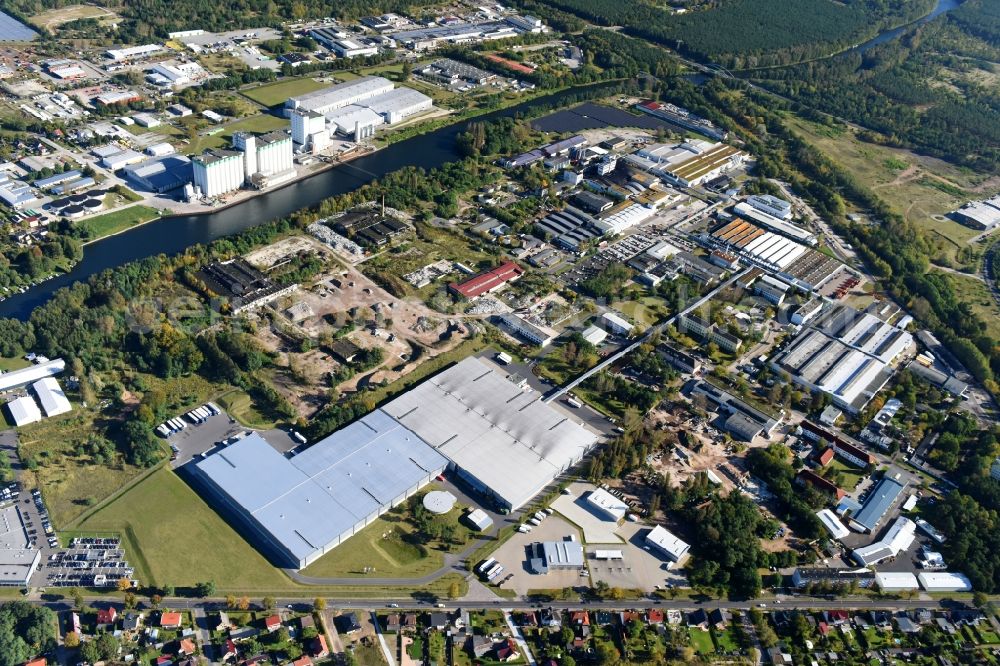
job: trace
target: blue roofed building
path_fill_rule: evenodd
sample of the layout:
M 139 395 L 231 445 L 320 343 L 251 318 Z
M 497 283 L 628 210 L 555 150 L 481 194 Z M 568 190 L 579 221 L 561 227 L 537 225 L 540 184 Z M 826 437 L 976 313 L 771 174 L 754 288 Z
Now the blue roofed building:
M 889 477 L 884 477 L 870 493 L 867 499 L 861 508 L 851 520 L 850 526 L 857 531 L 867 533 L 872 532 L 876 529 L 905 488 L 905 485 Z

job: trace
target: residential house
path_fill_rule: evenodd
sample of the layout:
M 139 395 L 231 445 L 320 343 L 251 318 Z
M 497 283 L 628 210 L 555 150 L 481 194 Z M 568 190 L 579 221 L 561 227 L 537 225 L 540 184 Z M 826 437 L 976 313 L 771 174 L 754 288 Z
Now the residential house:
M 222 649 L 221 660 L 226 661 L 236 658 L 238 654 L 237 648 L 235 642 L 231 639 L 226 639 L 221 649 Z
M 918 633 L 920 630 L 920 626 L 914 622 L 908 617 L 904 615 L 896 619 L 896 621 L 899 631 L 906 633 Z
M 631 623 L 637 623 L 641 621 L 641 616 L 639 612 L 635 611 L 624 611 L 620 613 L 620 620 L 622 625 L 625 626 L 629 625 Z
M 595 612 L 595 621 L 598 626 L 606 626 L 611 624 L 613 620 L 613 614 L 609 611 L 604 610 L 600 610 Z
M 520 654 L 515 641 L 511 638 L 508 638 L 496 645 L 495 654 L 497 661 L 504 662 L 508 662 L 516 660 L 520 658 Z
M 441 612 L 433 612 L 429 614 L 428 622 L 428 626 L 433 629 L 436 629 L 440 631 L 444 630 L 448 624 L 448 614 Z
M 266 631 L 270 633 L 278 630 L 282 626 L 282 622 L 280 616 L 275 614 L 265 618 L 264 623 Z
M 316 623 L 312 614 L 307 614 L 299 618 L 299 623 L 300 629 L 314 628 Z
M 258 636 L 260 632 L 257 628 L 248 626 L 246 627 L 241 627 L 234 630 L 230 630 L 229 635 L 230 638 L 235 641 L 243 641 Z
M 526 611 L 521 613 L 516 616 L 516 620 L 519 626 L 524 627 L 538 627 L 538 619 L 537 614 L 533 611 Z
M 390 614 L 385 619 L 384 627 L 386 632 L 399 633 L 401 626 L 401 619 L 399 614 Z
M 660 609 L 650 609 L 647 613 L 647 623 L 654 626 L 658 625 L 662 625 L 664 622 L 664 612 Z
M 330 654 L 324 634 L 319 634 L 312 642 L 311 649 L 313 658 L 325 658 Z
M 474 657 L 478 659 L 482 658 L 488 654 L 493 650 L 493 641 L 490 636 L 475 635 L 471 637 L 471 644 L 470 648 Z
M 562 623 L 561 611 L 550 609 L 543 609 L 541 612 L 541 626 L 552 628 L 561 627 Z
M 835 457 L 835 453 L 832 447 L 827 447 L 820 453 L 815 457 L 816 461 L 819 467 L 824 467 L 830 463 L 833 459 Z
M 161 655 L 156 658 L 155 662 L 155 666 L 167 666 L 173 663 L 173 656 L 169 655 Z
M 292 662 L 293 666 L 313 666 L 313 662 L 311 658 L 307 655 L 303 655 Z
M 405 613 L 402 618 L 402 630 L 405 632 L 411 632 L 416 631 L 417 627 L 417 615 L 414 613 Z
M 227 612 L 221 611 L 218 618 L 215 629 L 217 631 L 228 631 L 236 626 L 231 622 Z
M 834 625 L 840 625 L 849 621 L 851 615 L 845 610 L 832 610 L 824 613 L 825 616 L 828 622 Z
M 181 613 L 177 612 L 163 612 L 160 616 L 159 627 L 166 629 L 176 629 L 181 627 L 182 619 Z
M 143 615 L 136 613 L 127 613 L 123 618 L 123 631 L 130 632 L 138 631 L 141 627 L 143 622 Z
M 117 620 L 117 610 L 113 607 L 99 609 L 97 611 L 97 625 L 100 626 L 112 624 Z
M 361 630 L 361 626 L 358 620 L 356 613 L 348 612 L 349 613 L 344 613 L 334 618 L 334 623 L 338 632 L 344 634 L 351 634 Z
M 570 620 L 573 625 L 580 626 L 590 626 L 590 620 L 588 612 L 580 610 L 582 611 L 572 611 L 570 615 Z
M 196 650 L 196 646 L 193 640 L 185 638 L 178 642 L 177 651 L 178 655 L 188 656 L 194 654 Z
M 731 622 L 731 615 L 729 611 L 725 609 L 718 608 L 710 611 L 708 618 L 709 623 L 718 630 L 725 630 Z
M 37 658 L 30 660 L 26 662 L 25 666 L 46 666 L 47 662 L 45 657 L 37 657 Z
M 707 612 L 703 609 L 699 609 L 688 613 L 687 618 L 687 627 L 695 627 L 703 629 L 708 629 L 709 620 Z

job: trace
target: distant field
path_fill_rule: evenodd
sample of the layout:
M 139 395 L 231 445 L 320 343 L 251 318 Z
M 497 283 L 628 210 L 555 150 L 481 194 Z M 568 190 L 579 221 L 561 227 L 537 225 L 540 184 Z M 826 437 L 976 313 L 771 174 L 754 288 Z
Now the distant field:
M 871 189 L 908 220 L 926 232 L 938 247 L 940 256 L 955 260 L 958 251 L 980 232 L 943 217 L 967 201 L 984 196 L 983 190 L 992 191 L 986 177 L 935 159 L 904 150 L 879 146 L 861 141 L 849 130 L 831 128 L 796 119 L 789 119 L 788 123 L 793 130 L 855 176 L 861 184 Z
M 91 238 L 94 239 L 117 233 L 137 224 L 147 222 L 160 216 L 158 211 L 150 207 L 137 205 L 84 220 L 78 223 L 79 227 L 89 229 Z
M 92 18 L 109 20 L 119 18 L 116 13 L 105 8 L 92 5 L 72 5 L 39 13 L 31 18 L 30 22 L 47 30 L 52 31 L 62 25 L 79 19 Z
M 327 87 L 328 84 L 321 83 L 309 77 L 304 77 L 279 82 L 247 90 L 242 92 L 244 96 L 263 105 L 270 107 L 284 103 L 290 97 L 300 95 Z
M 1000 337 L 1000 309 L 985 283 L 975 276 L 952 273 L 944 273 L 961 302 L 968 303 L 974 313 L 979 315 L 984 322 L 990 335 L 995 338 Z

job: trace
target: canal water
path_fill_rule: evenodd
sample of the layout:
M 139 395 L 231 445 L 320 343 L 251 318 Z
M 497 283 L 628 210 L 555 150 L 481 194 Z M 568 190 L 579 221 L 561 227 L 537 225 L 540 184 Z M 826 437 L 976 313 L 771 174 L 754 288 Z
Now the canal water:
M 107 269 L 158 254 L 176 254 L 195 244 L 203 244 L 291 214 L 295 211 L 315 205 L 329 197 L 349 192 L 384 175 L 408 166 L 432 169 L 461 158 L 456 149 L 456 136 L 463 131 L 468 123 L 458 123 L 396 143 L 369 155 L 335 167 L 280 189 L 257 196 L 242 203 L 207 214 L 164 217 L 87 245 L 82 260 L 68 273 L 57 276 L 0 302 L 0 316 L 26 320 L 33 309 L 47 302 L 56 291 Z M 610 85 L 603 83 L 581 88 L 569 89 L 480 117 L 475 120 L 489 120 L 559 106 L 562 100 L 571 100 L 583 90 Z

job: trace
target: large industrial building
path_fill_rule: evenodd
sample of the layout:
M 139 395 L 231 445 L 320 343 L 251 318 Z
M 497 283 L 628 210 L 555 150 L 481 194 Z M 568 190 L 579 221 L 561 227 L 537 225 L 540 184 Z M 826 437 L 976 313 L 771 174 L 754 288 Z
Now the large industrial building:
M 387 404 L 383 409 L 452 461 L 450 468 L 481 492 L 493 496 L 501 506 L 512 510 L 521 507 L 542 491 L 558 475 L 578 462 L 596 444 L 597 436 L 552 406 L 543 402 L 538 394 L 522 390 L 499 371 L 476 358 L 470 357 L 433 377 Z
M 853 555 L 855 560 L 862 566 L 871 566 L 888 559 L 893 558 L 910 548 L 915 538 L 916 525 L 913 521 L 905 517 L 899 517 L 890 527 L 882 538 L 868 545 L 854 550 Z
M 872 315 L 846 306 L 834 305 L 810 321 L 785 349 L 776 355 L 771 363 L 776 372 L 789 372 L 794 382 L 811 390 L 818 390 L 829 394 L 837 406 L 852 413 L 858 413 L 888 381 L 893 372 L 892 363 L 913 346 L 911 334 Z
M 742 164 L 745 154 L 736 148 L 727 144 L 696 139 L 676 144 L 652 144 L 623 159 L 634 166 L 659 176 L 669 183 L 682 187 L 695 187 L 716 177 Z
M 263 549 L 287 566 L 301 569 L 344 541 L 390 508 L 404 501 L 446 468 L 448 461 L 413 433 L 382 411 L 376 411 L 335 433 L 292 458 L 286 458 L 257 434 L 252 434 L 194 465 L 195 477 L 221 507 L 239 518 L 263 544 Z
M 873 490 L 869 493 L 868 498 L 860 510 L 851 520 L 850 527 L 860 532 L 869 533 L 876 529 L 905 488 L 905 485 L 891 478 L 884 477 Z
M 303 95 L 289 99 L 286 105 L 292 117 L 294 142 L 303 146 L 309 143 L 307 137 L 316 135 L 321 129 L 315 114 L 324 115 L 324 126 L 331 135 L 337 133 L 352 136 L 356 141 L 372 136 L 376 127 L 385 124 L 395 124 L 410 116 L 430 109 L 434 103 L 431 98 L 415 90 L 403 87 L 395 88 L 392 82 L 382 77 L 366 76 Z
M 241 132 L 233 135 L 233 150 L 212 149 L 192 159 L 192 176 L 197 193 L 209 199 L 238 189 L 247 184 L 260 189 L 287 181 L 295 176 L 293 161 L 292 137 L 283 131 L 275 131 L 259 135 Z
M 468 358 L 291 458 L 283 457 L 260 436 L 252 434 L 193 465 L 195 481 L 219 507 L 245 524 L 264 550 L 287 567 L 303 568 L 344 541 L 384 512 L 402 502 L 448 468 L 508 509 L 517 509 L 543 490 L 557 475 L 575 463 L 595 444 L 597 436 L 476 358 Z
M 957 220 L 978 230 L 988 230 L 1000 225 L 1000 195 L 988 199 L 967 203 L 952 213 Z
M 41 554 L 39 549 L 31 547 L 31 542 L 19 508 L 15 505 L 10 505 L 0 510 L 0 586 L 13 587 L 28 587 L 31 576 L 38 566 Z

